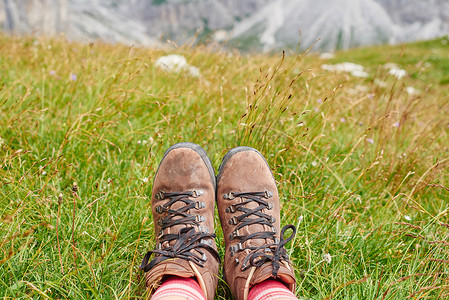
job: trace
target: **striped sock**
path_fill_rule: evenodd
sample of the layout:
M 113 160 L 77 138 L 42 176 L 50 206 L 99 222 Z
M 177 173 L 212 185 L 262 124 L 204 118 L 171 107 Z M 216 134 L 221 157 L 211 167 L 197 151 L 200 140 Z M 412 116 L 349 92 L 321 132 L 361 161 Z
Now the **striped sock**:
M 252 287 L 249 293 L 248 300 L 267 300 L 284 299 L 299 300 L 286 286 L 279 282 L 271 279 L 268 279 Z
M 183 297 L 188 300 L 205 300 L 204 294 L 199 285 L 197 281 L 192 278 L 186 278 L 174 276 L 167 278 L 155 292 L 151 298 L 151 300 L 156 300 L 161 299 L 165 297 L 174 296 Z

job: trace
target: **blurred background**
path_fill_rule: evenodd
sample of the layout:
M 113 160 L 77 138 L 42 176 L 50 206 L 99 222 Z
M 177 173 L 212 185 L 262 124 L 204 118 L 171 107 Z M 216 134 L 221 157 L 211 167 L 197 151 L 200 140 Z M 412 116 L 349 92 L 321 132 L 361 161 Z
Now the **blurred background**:
M 312 44 L 315 51 L 329 51 L 367 45 L 404 42 L 429 39 L 449 34 L 449 0 L 124 0 L 120 1 L 96 0 L 0 0 L 0 26 L 2 30 L 16 35 L 31 34 L 49 36 L 63 34 L 70 40 L 90 41 L 99 39 L 108 42 L 163 47 L 169 39 L 177 44 L 192 43 L 210 43 L 238 49 L 245 52 L 251 51 L 275 51 L 281 49 L 308 49 Z

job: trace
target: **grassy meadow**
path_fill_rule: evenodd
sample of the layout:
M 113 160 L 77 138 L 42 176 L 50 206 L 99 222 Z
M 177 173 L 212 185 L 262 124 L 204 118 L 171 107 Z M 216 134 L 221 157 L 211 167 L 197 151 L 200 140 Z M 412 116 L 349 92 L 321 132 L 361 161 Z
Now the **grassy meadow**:
M 4 299 L 27 298 L 52 299 L 138 299 L 146 297 L 142 273 L 138 267 L 144 254 L 154 246 L 153 222 L 149 202 L 153 177 L 165 149 L 175 142 L 190 141 L 200 145 L 208 152 L 216 171 L 224 154 L 235 146 L 246 145 L 258 148 L 266 157 L 277 179 L 282 205 L 282 225 L 294 224 L 299 231 L 288 247 L 298 278 L 296 294 L 301 299 L 448 299 L 449 292 L 449 47 L 447 38 L 398 46 L 381 46 L 337 52 L 333 58 L 325 59 L 314 53 L 286 53 L 242 55 L 236 52 L 222 52 L 206 47 L 177 47 L 161 50 L 98 43 L 80 44 L 59 39 L 19 38 L 0 36 L 0 296 Z M 166 54 L 180 54 L 201 71 L 201 77 L 190 76 L 188 72 L 165 72 L 155 67 L 155 60 Z M 363 65 L 368 77 L 356 77 L 348 73 L 322 70 L 321 65 L 351 62 Z M 386 67 L 393 62 L 408 74 L 398 80 Z M 220 281 L 216 299 L 232 299 L 225 283 Z M 224 252 L 223 237 L 217 215 L 215 221 L 220 255 Z

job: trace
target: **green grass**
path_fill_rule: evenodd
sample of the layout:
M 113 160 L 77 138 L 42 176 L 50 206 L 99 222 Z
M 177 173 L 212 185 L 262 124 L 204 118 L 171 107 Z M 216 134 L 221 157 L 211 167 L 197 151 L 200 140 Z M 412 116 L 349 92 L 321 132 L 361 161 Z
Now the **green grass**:
M 449 219 L 448 214 L 449 192 L 449 67 L 448 46 L 440 40 L 404 45 L 366 48 L 337 53 L 334 59 L 325 62 L 313 54 L 297 56 L 267 55 L 242 56 L 216 52 L 204 47 L 155 50 L 97 43 L 85 45 L 64 41 L 0 36 L 0 294 L 3 298 L 82 299 L 145 298 L 143 274 L 138 268 L 144 253 L 154 246 L 154 236 L 149 198 L 152 179 L 165 149 L 175 142 L 190 141 L 205 147 L 216 169 L 224 155 L 232 146 L 247 145 L 257 148 L 265 155 L 275 174 L 281 196 L 283 225 L 293 223 L 299 231 L 289 248 L 298 279 L 297 295 L 306 299 L 441 299 L 449 297 Z M 155 59 L 167 53 L 181 54 L 202 72 L 202 78 L 193 78 L 184 73 L 165 73 L 154 66 Z M 370 77 L 356 78 L 344 73 L 321 71 L 320 64 L 352 61 L 366 66 Z M 397 81 L 383 66 L 387 61 L 396 63 L 411 75 Z M 216 299 L 231 299 L 226 285 L 221 281 Z M 220 254 L 225 250 L 217 216 L 216 223 Z M 408 95 L 406 87 L 415 87 L 419 94 Z M 322 258 L 330 253 L 332 260 L 329 264 Z

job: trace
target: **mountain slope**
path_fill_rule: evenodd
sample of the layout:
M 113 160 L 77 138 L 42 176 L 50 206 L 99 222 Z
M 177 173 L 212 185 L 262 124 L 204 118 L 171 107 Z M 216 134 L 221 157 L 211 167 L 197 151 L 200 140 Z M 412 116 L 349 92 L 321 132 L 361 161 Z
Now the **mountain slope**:
M 323 50 L 344 49 L 356 46 L 384 43 L 393 43 L 432 38 L 449 33 L 449 1 L 443 0 L 251 0 L 244 1 L 234 0 L 194 0 L 190 1 L 172 0 L 125 0 L 119 1 L 89 0 L 2 0 L 0 4 L 0 25 L 4 30 L 15 33 L 33 33 L 51 35 L 64 32 L 69 39 L 95 39 L 100 38 L 107 41 L 157 46 L 169 39 L 181 45 L 196 35 L 202 41 L 213 39 L 219 42 L 230 42 L 231 46 L 247 50 L 269 50 L 283 48 L 295 48 L 299 40 L 304 49 L 320 40 L 313 48 Z
M 306 48 L 320 39 L 316 46 L 321 49 L 330 50 L 372 44 L 401 42 L 416 39 L 429 39 L 449 32 L 449 19 L 442 16 L 436 15 L 426 19 L 427 14 L 422 15 L 419 11 L 409 12 L 418 16 L 408 17 L 404 15 L 407 11 L 401 11 L 401 5 L 397 5 L 392 11 L 395 15 L 390 15 L 387 4 L 382 5 L 378 1 L 370 0 L 336 0 L 332 1 L 322 0 L 276 0 L 254 13 L 248 18 L 236 24 L 230 34 L 231 40 L 235 40 L 242 47 L 254 47 L 254 44 L 247 45 L 238 42 L 252 36 L 259 36 L 259 46 L 266 50 L 288 46 L 293 47 L 300 41 Z M 409 18 L 410 22 L 398 22 L 394 19 Z M 434 3 L 436 11 L 439 7 L 444 7 L 445 3 Z

